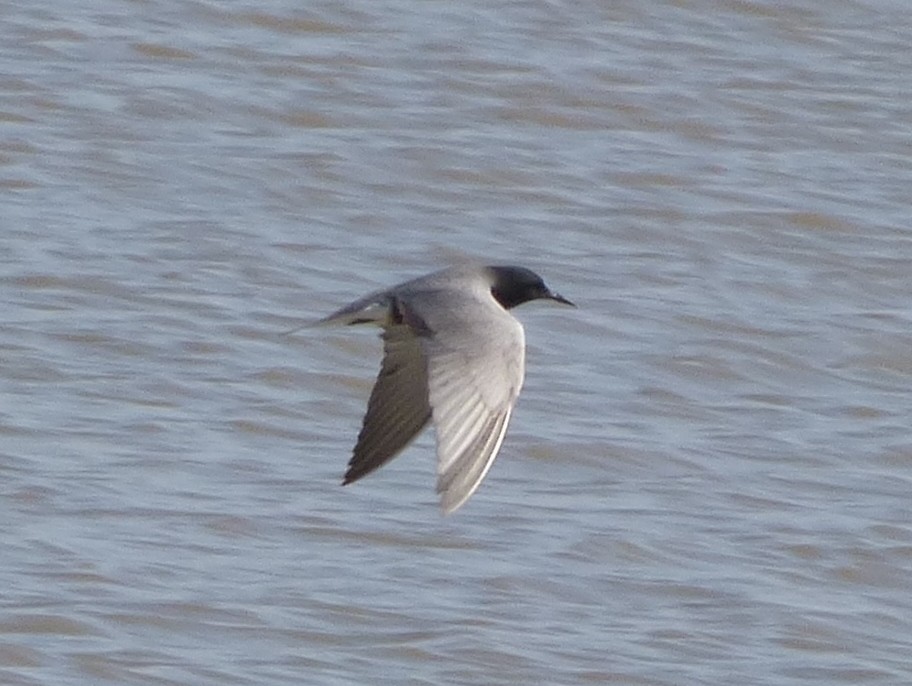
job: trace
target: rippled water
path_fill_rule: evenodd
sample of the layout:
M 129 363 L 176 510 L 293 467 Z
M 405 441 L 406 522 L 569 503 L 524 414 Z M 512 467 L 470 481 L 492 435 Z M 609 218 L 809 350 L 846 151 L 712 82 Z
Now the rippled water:
M 0 315 L 0 682 L 7 684 L 698 684 L 906 684 L 912 682 L 912 361 L 909 200 L 912 177 L 912 28 L 907 3 L 891 0 L 679 2 L 371 3 L 57 2 L 36 0 L 0 12 Z M 531 266 L 581 307 L 574 311 L 534 304 L 519 309 L 530 345 L 526 386 L 501 455 L 481 489 L 457 516 L 441 518 L 435 499 L 432 434 L 375 475 L 343 490 L 339 485 L 379 360 L 379 340 L 366 331 L 280 333 L 375 289 L 467 256 Z

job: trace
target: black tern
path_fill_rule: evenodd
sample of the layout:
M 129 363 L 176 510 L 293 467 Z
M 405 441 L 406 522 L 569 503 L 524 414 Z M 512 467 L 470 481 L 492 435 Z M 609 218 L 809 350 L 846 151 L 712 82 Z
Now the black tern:
M 507 311 L 530 300 L 547 299 L 573 306 L 572 302 L 548 289 L 539 275 L 521 266 L 455 266 L 367 295 L 321 320 L 325 324 L 371 324 L 383 327 L 384 357 L 342 485 L 352 483 L 387 463 L 408 445 L 433 418 L 437 441 L 437 490 L 444 515 L 456 511 L 473 494 L 489 470 L 499 450 L 524 379 L 525 342 L 523 326 Z

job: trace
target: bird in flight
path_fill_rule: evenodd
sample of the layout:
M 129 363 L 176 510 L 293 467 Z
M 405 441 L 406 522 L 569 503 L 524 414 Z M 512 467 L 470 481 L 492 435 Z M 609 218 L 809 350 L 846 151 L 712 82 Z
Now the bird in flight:
M 523 326 L 508 310 L 531 300 L 546 299 L 573 306 L 570 301 L 549 289 L 538 274 L 524 267 L 463 265 L 435 272 L 361 298 L 321 320 L 323 324 L 371 324 L 383 327 L 384 357 L 343 483 L 349 484 L 376 470 L 397 455 L 433 420 L 437 441 L 437 490 L 444 515 L 456 511 L 473 494 L 489 470 L 499 450 L 524 379 L 525 342 Z

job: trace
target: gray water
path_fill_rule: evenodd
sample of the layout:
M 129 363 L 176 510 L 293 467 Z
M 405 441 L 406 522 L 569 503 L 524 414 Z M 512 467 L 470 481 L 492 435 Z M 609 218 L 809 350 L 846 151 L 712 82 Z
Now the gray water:
M 574 2 L 269 2 L 33 0 L 0 8 L 0 683 L 13 685 L 560 684 L 912 684 L 912 230 L 912 15 L 906 0 Z M 381 471 L 347 488 L 339 486 L 380 357 L 380 342 L 370 330 L 288 331 L 363 294 L 470 256 L 533 267 L 580 309 L 534 303 L 518 309 L 529 343 L 527 383 L 499 459 L 479 491 L 459 514 L 443 519 L 436 504 L 432 432 Z

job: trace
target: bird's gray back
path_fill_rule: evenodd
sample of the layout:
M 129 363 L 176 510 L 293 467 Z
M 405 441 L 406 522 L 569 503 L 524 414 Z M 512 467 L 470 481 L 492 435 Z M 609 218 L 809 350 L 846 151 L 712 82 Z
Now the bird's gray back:
M 471 264 L 452 267 L 410 280 L 389 288 L 375 291 L 352 302 L 321 320 L 322 323 L 356 323 L 360 313 L 370 312 L 363 320 L 381 322 L 383 313 L 396 298 L 406 302 L 431 293 L 441 296 L 445 293 L 457 295 L 461 293 L 476 293 L 479 297 L 490 288 L 490 276 L 484 267 Z

